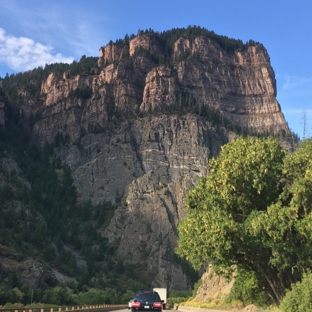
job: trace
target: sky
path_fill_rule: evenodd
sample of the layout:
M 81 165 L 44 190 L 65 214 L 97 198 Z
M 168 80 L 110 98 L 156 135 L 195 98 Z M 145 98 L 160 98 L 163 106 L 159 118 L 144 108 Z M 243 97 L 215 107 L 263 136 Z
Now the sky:
M 91 56 L 99 56 L 99 48 L 106 45 L 110 40 L 124 39 L 125 35 L 137 34 L 138 30 L 152 29 L 160 32 L 172 29 L 196 25 L 225 36 L 246 42 L 251 39 L 263 44 L 268 51 L 277 82 L 277 97 L 286 120 L 291 130 L 302 138 L 312 137 L 312 0 L 194 0 L 190 1 L 172 0 L 88 0 L 55 0 L 51 1 L 39 0 L 0 0 L 0 77 L 29 70 L 39 66 L 57 62 L 70 63 L 74 60 L 78 61 L 82 55 Z

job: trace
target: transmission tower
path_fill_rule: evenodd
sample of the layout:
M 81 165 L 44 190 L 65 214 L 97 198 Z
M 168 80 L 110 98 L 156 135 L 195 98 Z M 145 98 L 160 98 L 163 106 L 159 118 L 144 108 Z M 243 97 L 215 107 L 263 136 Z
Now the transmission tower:
M 303 131 L 302 140 L 305 140 L 306 134 L 306 111 L 303 111 L 302 115 Z

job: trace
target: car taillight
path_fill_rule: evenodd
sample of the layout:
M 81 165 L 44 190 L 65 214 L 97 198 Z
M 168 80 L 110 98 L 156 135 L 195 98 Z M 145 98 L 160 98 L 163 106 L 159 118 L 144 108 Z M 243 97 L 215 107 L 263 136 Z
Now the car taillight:
M 141 306 L 140 302 L 132 302 L 131 307 L 134 308 L 140 308 Z
M 160 302 L 154 302 L 153 304 L 153 308 L 161 308 L 162 307 L 162 303 Z

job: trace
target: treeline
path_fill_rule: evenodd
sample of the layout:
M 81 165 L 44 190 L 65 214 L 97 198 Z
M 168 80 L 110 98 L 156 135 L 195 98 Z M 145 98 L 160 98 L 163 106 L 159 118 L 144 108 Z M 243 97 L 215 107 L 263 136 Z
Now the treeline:
M 42 82 L 47 78 L 49 74 L 53 72 L 57 77 L 61 78 L 65 72 L 66 78 L 70 78 L 79 75 L 87 75 L 97 73 L 97 63 L 98 57 L 86 57 L 84 54 L 79 61 L 74 61 L 70 64 L 64 63 L 60 63 L 46 64 L 45 67 L 39 67 L 32 70 L 15 74 L 7 75 L 2 79 L 0 77 L 0 95 L 3 95 L 11 101 L 18 102 L 25 102 L 31 100 L 35 102 L 39 102 L 43 100 L 45 95 L 40 94 Z
M 273 136 L 286 141 L 295 143 L 299 141 L 299 136 L 292 132 L 286 132 L 286 130 L 282 130 L 278 133 L 275 132 L 273 128 L 261 133 L 253 132 L 236 124 L 234 124 L 225 116 L 218 110 L 214 108 L 207 105 L 198 103 L 192 94 L 187 89 L 183 89 L 176 95 L 176 101 L 172 103 L 163 103 L 156 107 L 153 111 L 149 110 L 147 113 L 148 115 L 171 114 L 176 114 L 180 116 L 187 114 L 191 114 L 203 117 L 213 126 L 220 126 L 225 128 L 238 134 L 243 136 L 250 135 L 257 137 L 264 137 Z M 145 115 L 141 112 L 137 116 L 142 117 Z
M 112 288 L 107 288 L 104 290 L 98 290 L 93 288 L 85 292 L 79 292 L 77 285 L 73 280 L 66 282 L 66 288 L 58 286 L 53 288 L 44 290 L 38 289 L 33 289 L 26 285 L 24 285 L 20 288 L 16 287 L 9 290 L 2 286 L 0 286 L 0 306 L 5 306 L 6 308 L 15 307 L 20 303 L 24 306 L 41 307 L 45 305 L 54 305 L 58 306 L 71 305 L 111 304 L 127 304 L 134 296 L 135 292 L 129 290 L 123 294 L 117 290 Z M 167 304 L 172 307 L 180 303 L 185 301 L 192 296 L 192 291 L 171 291 L 170 296 L 167 300 Z
M 171 290 L 170 295 L 167 299 L 167 304 L 172 308 L 177 306 L 182 302 L 184 302 L 188 300 L 192 295 L 192 291 L 172 291 Z
M 261 44 L 253 40 L 249 40 L 244 44 L 242 40 L 230 38 L 226 36 L 216 34 L 214 31 L 210 31 L 205 28 L 198 26 L 191 26 L 191 25 L 186 28 L 174 28 L 170 30 L 161 32 L 155 31 L 151 28 L 144 30 L 138 30 L 137 34 L 125 35 L 124 39 L 117 39 L 114 43 L 117 45 L 128 45 L 130 41 L 138 35 L 147 34 L 157 42 L 159 43 L 159 47 L 161 47 L 162 51 L 159 55 L 154 55 L 147 50 L 141 47 L 136 50 L 134 55 L 143 55 L 154 60 L 157 65 L 165 64 L 169 65 L 173 65 L 173 45 L 178 39 L 183 38 L 193 39 L 197 37 L 202 37 L 211 39 L 218 43 L 227 53 L 232 53 L 237 50 L 244 51 L 250 46 Z M 187 58 L 190 54 L 190 52 L 186 51 L 182 58 L 183 59 Z M 126 58 L 130 55 L 125 53 L 122 58 Z M 109 43 L 113 43 L 112 39 Z M 111 64 L 109 62 L 105 65 Z
M 9 290 L 6 289 L 2 286 L 0 286 L 0 306 L 4 306 L 7 308 L 17 307 L 19 303 L 24 306 L 39 307 L 50 305 L 62 306 L 67 305 L 80 305 L 103 304 L 127 304 L 134 296 L 135 292 L 129 291 L 123 294 L 112 288 L 107 288 L 104 290 L 97 290 L 93 288 L 85 292 L 79 292 L 74 281 L 69 281 L 65 284 L 67 288 L 63 288 L 58 286 L 51 289 L 41 290 L 39 289 L 35 290 L 26 285 L 22 286 L 20 289 L 16 287 L 16 288 Z M 177 304 L 187 301 L 192 295 L 192 291 L 171 291 L 170 296 L 167 300 L 167 304 L 172 307 Z
M 21 103 L 29 101 L 40 104 L 45 99 L 45 95 L 41 93 L 41 83 L 47 78 L 49 74 L 53 72 L 58 78 L 62 79 L 64 74 L 67 79 L 79 75 L 86 75 L 98 73 L 98 67 L 97 63 L 98 57 L 86 57 L 84 54 L 79 61 L 74 61 L 70 64 L 64 63 L 60 63 L 46 64 L 45 67 L 39 67 L 32 70 L 15 74 L 7 75 L 2 79 L 0 77 L 0 95 L 4 95 L 10 101 Z M 218 42 L 223 49 L 228 52 L 232 52 L 236 50 L 244 50 L 250 45 L 254 45 L 258 43 L 250 39 L 246 44 L 239 40 L 215 34 L 214 32 L 198 26 L 189 26 L 186 28 L 174 28 L 168 31 L 158 32 L 151 29 L 144 30 L 138 30 L 137 34 L 148 34 L 153 37 L 158 41 L 163 51 L 158 55 L 153 55 L 148 51 L 142 48 L 137 50 L 135 55 L 144 55 L 153 59 L 156 65 L 167 64 L 172 64 L 173 60 L 172 55 L 172 48 L 175 41 L 182 37 L 191 39 L 200 36 L 209 38 Z M 126 34 L 124 38 L 116 40 L 115 44 L 128 44 L 135 36 L 134 34 L 130 35 Z M 78 91 L 78 97 L 89 98 L 91 94 L 87 94 L 85 89 L 82 93 Z M 187 51 L 180 57 L 179 61 L 187 58 L 191 54 Z M 126 58 L 130 56 L 126 54 L 122 57 Z
M 163 103 L 155 108 L 153 111 L 149 111 L 146 113 L 150 115 L 169 114 L 176 114 L 182 116 L 188 114 L 192 114 L 200 116 L 206 119 L 213 126 L 222 126 L 231 131 L 233 131 L 236 133 L 244 135 L 248 133 L 246 129 L 232 123 L 218 110 L 203 104 L 199 104 L 193 96 L 187 89 L 183 89 L 178 93 L 176 101 L 173 103 Z M 140 113 L 136 116 L 143 117 L 144 113 Z
M 261 44 L 253 40 L 249 40 L 244 44 L 242 40 L 230 38 L 226 36 L 217 34 L 213 31 L 210 31 L 205 28 L 198 26 L 192 26 L 190 25 L 186 28 L 173 28 L 173 29 L 161 32 L 155 31 L 150 28 L 145 30 L 138 30 L 137 35 L 148 34 L 161 42 L 165 48 L 163 52 L 171 54 L 173 44 L 180 38 L 187 38 L 192 39 L 198 37 L 202 37 L 209 38 L 217 42 L 224 50 L 228 52 L 232 52 L 236 50 L 243 50 L 252 45 Z M 136 35 L 132 34 L 129 36 L 127 33 L 123 39 L 117 39 L 114 44 L 128 44 Z
M 159 38 L 166 46 L 169 51 L 177 40 L 182 37 L 192 39 L 198 37 L 210 38 L 215 41 L 227 52 L 232 52 L 239 49 L 242 50 L 248 47 L 251 43 L 256 43 L 251 41 L 245 44 L 242 41 L 242 40 L 230 38 L 226 36 L 216 34 L 214 31 L 210 31 L 202 27 L 198 26 L 189 26 L 186 28 L 177 28 L 159 33 Z M 148 33 L 149 32 L 153 33 L 153 31 L 149 29 Z M 156 34 L 157 37 L 157 33 Z
M 138 266 L 125 265 L 116 259 L 115 252 L 116 246 L 111 245 L 100 233 L 109 223 L 117 206 L 121 204 L 120 197 L 116 196 L 117 203 L 105 202 L 95 205 L 78 197 L 77 190 L 74 185 L 69 167 L 63 165 L 53 156 L 54 147 L 63 143 L 62 139 L 56 138 L 55 144 L 45 144 L 41 149 L 31 143 L 25 132 L 21 130 L 0 128 L 0 158 L 14 158 L 22 172 L 11 170 L 3 172 L 5 179 L 0 188 L 0 244 L 9 245 L 18 251 L 15 257 L 18 262 L 30 257 L 44 264 L 76 279 L 78 291 L 86 291 L 86 287 L 94 287 L 101 290 L 108 288 L 118 289 L 122 293 L 133 289 L 150 287 L 147 281 L 137 278 L 139 271 L 144 269 L 143 264 Z M 13 273 L 9 273 L 1 269 L 0 262 L 0 282 L 10 289 L 22 287 Z M 85 263 L 82 265 L 78 265 L 75 253 L 81 255 Z M 50 280 L 48 287 L 58 286 L 56 280 Z
M 88 86 L 84 86 L 80 88 L 77 88 L 73 91 L 70 92 L 69 96 L 73 96 L 82 99 L 89 99 L 91 97 L 92 93 L 92 88 Z
M 67 289 L 59 286 L 49 289 L 42 290 L 40 289 L 33 289 L 26 285 L 24 285 L 20 288 L 16 287 L 9 290 L 2 286 L 0 286 L 0 306 L 4 306 L 7 308 L 15 307 L 19 304 L 26 306 L 37 307 L 35 306 L 41 307 L 45 305 L 56 305 L 56 306 L 73 305 L 108 304 L 126 304 L 135 295 L 130 291 L 122 295 L 115 289 L 109 288 L 102 290 L 91 289 L 85 292 L 79 292 L 75 286 L 75 281 L 67 282 Z

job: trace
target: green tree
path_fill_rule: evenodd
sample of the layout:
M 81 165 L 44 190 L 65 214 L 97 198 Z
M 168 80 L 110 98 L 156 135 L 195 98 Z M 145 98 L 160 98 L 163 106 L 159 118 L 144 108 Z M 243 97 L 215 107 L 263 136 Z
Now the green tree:
M 291 312 L 296 311 L 301 312 L 312 311 L 312 273 L 307 273 L 309 274 L 304 274 L 302 281 L 294 284 L 291 290 L 287 291 L 285 296 L 282 301 L 280 306 L 280 310 L 284 312 Z
M 238 264 L 245 272 L 254 272 L 259 281 L 264 279 L 270 295 L 275 302 L 279 302 L 292 283 L 300 279 L 304 270 L 312 265 L 310 258 L 312 238 L 312 215 L 311 211 L 312 195 L 312 162 L 310 158 L 312 150 L 312 141 L 305 141 L 295 153 L 288 155 L 275 138 L 240 138 L 222 147 L 219 157 L 210 161 L 208 177 L 201 178 L 198 185 L 189 192 L 186 202 L 188 209 L 188 217 L 179 224 L 179 233 L 180 237 L 177 253 L 189 260 L 196 269 L 207 262 L 212 263 L 217 272 L 226 272 Z
M 261 281 L 259 281 L 254 272 L 250 271 L 248 272 L 241 270 L 239 266 L 237 272 L 237 276 L 234 283 L 233 287 L 232 287 L 229 295 L 226 300 L 226 301 L 230 303 L 238 300 L 242 302 L 244 306 L 254 303 L 258 306 L 265 306 L 268 300 L 267 293 L 267 289 L 261 286 Z
M 134 298 L 135 293 L 133 291 L 129 290 L 127 290 L 121 297 L 121 303 L 127 304 L 129 301 L 130 300 Z

